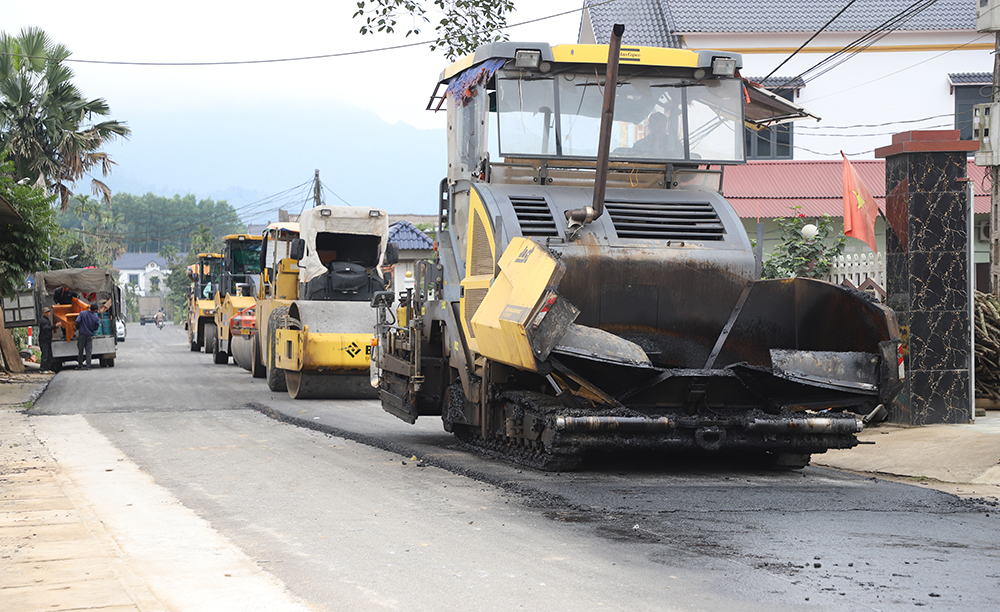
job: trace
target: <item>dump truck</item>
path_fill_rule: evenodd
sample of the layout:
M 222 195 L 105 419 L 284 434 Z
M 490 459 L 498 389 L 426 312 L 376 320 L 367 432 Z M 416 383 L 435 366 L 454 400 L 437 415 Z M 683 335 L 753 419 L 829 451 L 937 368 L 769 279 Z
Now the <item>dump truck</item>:
M 93 337 L 92 357 L 102 367 L 115 367 L 117 341 L 116 324 L 122 310 L 121 290 L 115 281 L 118 275 L 115 270 L 108 268 L 81 268 L 35 273 L 34 298 L 37 314 L 40 318 L 42 308 L 51 306 L 53 322 L 62 322 L 62 327 L 55 330 L 52 343 L 52 371 L 59 371 L 65 362 L 78 361 L 75 322 L 79 313 L 97 303 L 99 326 Z M 61 287 L 65 287 L 76 296 L 67 303 L 55 304 L 55 291 Z
M 293 399 L 339 398 L 375 398 L 378 392 L 370 385 L 370 356 L 376 317 L 369 304 L 373 296 L 385 290 L 387 283 L 382 274 L 382 266 L 396 263 L 398 256 L 396 245 L 388 243 L 388 215 L 381 209 L 343 206 L 320 205 L 302 212 L 299 221 L 300 236 L 287 242 L 287 256 L 281 258 L 282 239 L 264 247 L 274 249 L 263 286 L 265 298 L 258 304 L 256 326 L 260 355 L 269 387 L 273 391 L 286 390 Z
M 901 337 L 893 312 L 858 291 L 807 278 L 760 280 L 759 259 L 733 207 L 720 193 L 724 165 L 744 163 L 744 128 L 809 114 L 740 79 L 741 56 L 733 52 L 620 46 L 619 26 L 611 45 L 558 45 L 504 42 L 488 44 L 444 70 L 427 108 L 447 107 L 448 173 L 440 185 L 437 261 L 417 266 L 414 288 L 398 296 L 380 292 L 372 302 L 379 312 L 371 374 L 385 410 L 411 424 L 421 416 L 440 416 L 445 430 L 480 450 L 544 470 L 578 469 L 591 451 L 616 452 L 631 450 L 753 456 L 786 468 L 804 467 L 812 454 L 856 446 L 863 415 L 889 404 L 901 387 L 897 355 Z
M 138 313 L 140 325 L 144 325 L 147 323 L 156 323 L 156 314 L 162 310 L 162 298 L 159 296 L 140 296 L 137 298 L 138 306 Z
M 236 234 L 223 237 L 222 274 L 218 289 L 214 296 L 215 312 L 213 322 L 206 325 L 207 341 L 204 352 L 211 353 L 215 364 L 228 364 L 231 339 L 229 321 L 238 312 L 255 304 L 256 286 L 261 269 L 262 236 Z
M 195 263 L 187 267 L 186 273 L 191 282 L 188 290 L 187 303 L 187 316 L 185 321 L 190 351 L 197 352 L 210 343 L 205 333 L 214 331 L 215 298 L 222 275 L 222 255 L 217 253 L 199 253 Z

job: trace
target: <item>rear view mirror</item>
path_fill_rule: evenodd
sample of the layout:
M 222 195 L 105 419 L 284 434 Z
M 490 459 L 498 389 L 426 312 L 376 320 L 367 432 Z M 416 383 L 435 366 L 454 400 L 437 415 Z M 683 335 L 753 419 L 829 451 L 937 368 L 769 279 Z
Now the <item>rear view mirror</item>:
M 384 256 L 383 265 L 393 265 L 399 262 L 399 251 L 397 243 L 391 242 L 387 244 Z
M 290 258 L 299 261 L 304 257 L 305 247 L 305 240 L 301 238 L 293 240 L 290 246 Z

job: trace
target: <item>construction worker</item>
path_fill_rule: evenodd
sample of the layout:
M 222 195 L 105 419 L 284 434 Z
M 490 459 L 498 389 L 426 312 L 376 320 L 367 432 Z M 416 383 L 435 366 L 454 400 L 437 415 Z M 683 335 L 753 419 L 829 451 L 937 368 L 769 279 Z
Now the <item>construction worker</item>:
M 47 372 L 52 370 L 52 349 L 53 333 L 55 328 L 62 327 L 62 323 L 57 320 L 54 324 L 51 317 L 51 307 L 44 307 L 42 310 L 42 316 L 39 322 L 39 330 L 38 339 L 41 352 L 40 372 Z
M 78 350 L 78 364 L 80 369 L 91 370 L 91 359 L 93 344 L 93 337 L 100 325 L 100 323 L 97 313 L 98 308 L 97 304 L 92 304 L 89 309 L 81 312 L 76 319 L 77 338 Z M 86 362 L 84 365 L 84 354 L 86 354 Z

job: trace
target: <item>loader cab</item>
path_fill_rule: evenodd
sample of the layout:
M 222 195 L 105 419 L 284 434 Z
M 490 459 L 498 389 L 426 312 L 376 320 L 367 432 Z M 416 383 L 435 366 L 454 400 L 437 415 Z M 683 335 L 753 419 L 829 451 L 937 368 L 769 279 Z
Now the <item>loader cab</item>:
M 223 267 L 222 276 L 218 289 L 221 299 L 230 294 L 251 297 L 257 294 L 255 290 L 261 270 L 262 237 L 243 234 L 224 236 Z
M 223 265 L 223 255 L 215 253 L 199 253 L 197 262 L 188 267 L 188 276 L 192 283 L 192 293 L 195 299 L 203 300 L 212 299 L 219 286 L 222 275 Z

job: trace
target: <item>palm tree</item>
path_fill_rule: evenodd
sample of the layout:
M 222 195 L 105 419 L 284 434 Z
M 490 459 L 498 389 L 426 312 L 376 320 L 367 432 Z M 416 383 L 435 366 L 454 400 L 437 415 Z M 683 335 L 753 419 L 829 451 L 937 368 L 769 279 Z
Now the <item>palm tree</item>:
M 72 84 L 73 71 L 62 63 L 71 53 L 65 46 L 53 43 L 41 28 L 27 27 L 14 37 L 0 32 L 0 148 L 3 158 L 14 162 L 17 176 L 28 179 L 58 195 L 62 209 L 66 209 L 73 193 L 70 187 L 95 168 L 100 168 L 103 176 L 108 175 L 114 162 L 102 149 L 104 144 L 120 137 L 127 138 L 132 131 L 124 123 L 112 120 L 94 122 L 95 118 L 106 117 L 111 111 L 103 98 L 86 100 L 76 86 Z M 110 205 L 111 192 L 105 183 L 92 177 L 92 192 Z

